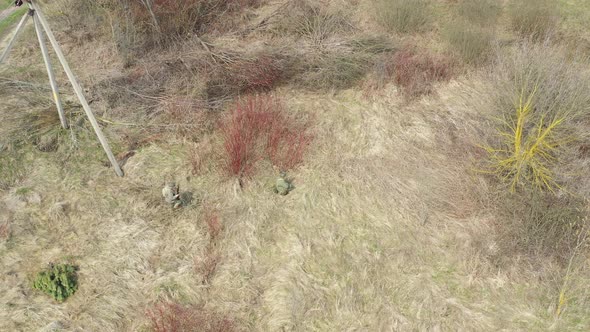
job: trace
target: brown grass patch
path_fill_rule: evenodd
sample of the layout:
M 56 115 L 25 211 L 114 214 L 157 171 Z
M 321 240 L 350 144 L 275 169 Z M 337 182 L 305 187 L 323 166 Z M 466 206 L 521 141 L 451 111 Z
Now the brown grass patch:
M 413 48 L 404 48 L 388 59 L 384 59 L 384 64 L 377 68 L 383 72 L 379 75 L 383 77 L 391 77 L 395 83 L 407 98 L 412 99 L 434 92 L 434 83 L 447 81 L 452 77 L 453 73 L 452 69 L 453 65 L 449 59 L 440 55 L 431 55 L 425 51 L 421 51 Z
M 234 321 L 222 315 L 194 306 L 187 306 L 172 302 L 157 302 L 145 312 L 151 323 L 151 330 L 155 332 L 225 332 L 238 331 Z

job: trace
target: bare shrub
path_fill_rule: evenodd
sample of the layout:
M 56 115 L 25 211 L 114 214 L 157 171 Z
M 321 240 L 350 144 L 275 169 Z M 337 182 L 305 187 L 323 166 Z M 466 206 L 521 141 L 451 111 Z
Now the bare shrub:
M 279 113 L 280 104 L 271 98 L 257 97 L 249 97 L 244 101 L 238 102 L 230 117 L 223 123 L 222 128 L 224 139 L 224 145 L 227 158 L 227 168 L 231 174 L 240 177 L 251 175 L 255 164 L 260 157 L 259 146 L 259 139 L 268 129 Z
M 490 98 L 486 103 L 492 116 L 498 119 L 488 149 L 490 159 L 489 172 L 497 176 L 514 191 L 520 188 L 534 188 L 553 191 L 569 185 L 576 187 L 579 180 L 564 175 L 577 174 L 570 169 L 580 164 L 575 147 L 586 139 L 584 124 L 590 113 L 590 96 L 587 92 L 590 87 L 590 80 L 581 65 L 567 58 L 565 50 L 545 45 L 536 45 L 526 41 L 508 54 L 499 54 L 495 64 L 490 70 L 487 80 L 486 96 Z
M 224 137 L 224 145 L 227 158 L 227 168 L 232 175 L 242 177 L 251 175 L 257 162 L 266 157 L 274 164 L 287 170 L 295 167 L 303 161 L 303 154 L 312 137 L 306 133 L 307 128 L 287 116 L 281 101 L 269 95 L 261 95 L 257 96 L 250 96 L 236 104 L 235 108 L 222 125 L 222 130 Z
M 151 323 L 151 330 L 155 332 L 226 332 L 237 331 L 234 321 L 224 316 L 214 312 L 206 310 L 204 308 L 193 306 L 186 306 L 172 302 L 164 301 L 153 305 L 145 312 Z
M 379 0 L 375 2 L 376 16 L 379 23 L 388 29 L 400 33 L 407 33 L 424 31 L 430 22 L 431 16 L 431 1 L 427 0 Z
M 545 38 L 556 29 L 559 18 L 559 9 L 556 1 L 550 0 L 512 0 L 508 6 L 508 12 L 513 30 L 521 36 L 527 38 L 531 38 L 539 40 Z
M 590 87 L 590 80 L 584 71 L 583 65 L 568 57 L 566 50 L 549 45 L 524 42 L 506 53 L 499 51 L 498 56 L 481 86 L 484 99 L 473 102 L 493 119 L 486 147 L 488 158 L 481 170 L 494 176 L 497 194 L 496 211 L 499 220 L 496 225 L 499 251 L 494 259 L 501 264 L 506 259 L 524 258 L 531 263 L 548 258 L 565 265 L 573 254 L 581 235 L 587 234 L 589 229 L 587 193 L 589 188 L 582 171 L 588 163 L 579 152 L 580 143 L 587 142 L 586 128 L 590 111 L 590 97 L 587 92 Z
M 10 237 L 11 231 L 9 222 L 2 222 L 4 223 L 0 223 L 0 239 L 5 240 L 9 239 Z
M 223 229 L 223 225 L 220 220 L 220 218 L 217 211 L 210 208 L 206 208 L 204 213 L 204 217 L 210 237 L 210 241 L 215 241 L 218 237 Z
M 448 59 L 439 55 L 431 55 L 425 51 L 421 51 L 410 47 L 407 47 L 394 54 L 391 58 L 383 59 L 384 63 L 379 69 L 384 71 L 383 76 L 391 75 L 396 85 L 398 85 L 404 95 L 411 99 L 427 94 L 432 93 L 434 88 L 434 83 L 449 80 L 452 75 L 452 62 Z
M 348 22 L 346 16 L 340 11 L 334 11 L 313 1 L 303 0 L 290 1 L 280 14 L 279 18 L 273 26 L 272 30 L 278 35 L 289 33 L 305 38 L 313 44 L 317 46 L 323 45 L 328 39 L 338 33 L 342 33 L 350 30 L 351 26 Z
M 347 89 L 355 86 L 367 73 L 370 67 L 371 57 L 366 54 L 361 53 L 343 52 L 329 52 L 331 53 L 312 54 L 307 58 L 303 60 L 301 71 L 303 74 L 299 77 L 301 86 L 305 88 L 316 90 Z
M 289 71 L 292 60 L 290 56 L 287 52 L 280 50 L 264 50 L 249 54 L 245 54 L 236 52 L 225 54 L 222 60 L 209 64 L 205 71 L 206 75 L 210 77 L 206 84 L 205 94 L 210 108 L 217 108 L 221 106 L 226 102 L 241 94 L 259 92 L 269 92 L 290 78 L 291 75 Z
M 131 54 L 155 46 L 167 46 L 178 40 L 184 39 L 193 34 L 203 34 L 218 31 L 224 32 L 233 28 L 240 20 L 240 15 L 249 8 L 260 5 L 261 0 L 124 0 L 120 1 L 110 0 L 102 0 L 101 4 L 110 25 L 109 29 L 112 33 L 120 53 L 126 55 L 131 59 Z
M 244 10 L 248 7 L 256 6 L 261 2 L 258 0 L 157 0 L 152 1 L 148 0 L 139 0 L 131 3 L 136 5 L 131 9 L 139 23 L 146 25 L 151 33 L 158 33 L 159 37 L 168 38 L 182 35 L 192 32 L 202 32 L 213 28 L 224 29 L 223 25 L 230 21 L 228 14 L 236 13 Z
M 263 53 L 257 55 L 251 59 L 240 59 L 228 65 L 225 75 L 225 82 L 240 93 L 247 92 L 268 92 L 278 85 L 284 76 L 284 64 L 277 55 Z

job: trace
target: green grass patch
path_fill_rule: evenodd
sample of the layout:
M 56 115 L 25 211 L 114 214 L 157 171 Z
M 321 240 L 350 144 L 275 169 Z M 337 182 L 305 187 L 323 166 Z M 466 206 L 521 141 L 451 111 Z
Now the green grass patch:
M 2 0 L 0 3 L 0 9 L 3 9 L 1 10 L 8 8 L 14 4 L 14 1 L 10 0 Z
M 3 36 L 9 28 L 19 20 L 25 13 L 28 9 L 23 7 L 11 13 L 8 17 L 7 17 L 3 20 L 0 21 L 0 36 Z

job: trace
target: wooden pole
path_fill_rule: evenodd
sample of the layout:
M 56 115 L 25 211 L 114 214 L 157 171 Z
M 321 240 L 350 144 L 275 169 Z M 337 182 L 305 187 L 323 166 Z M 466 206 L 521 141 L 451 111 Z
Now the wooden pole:
M 5 50 L 0 58 L 0 63 L 3 63 L 4 61 L 8 56 L 8 55 L 12 48 L 18 36 L 25 25 L 25 24 L 30 15 L 31 17 L 31 13 L 30 11 L 26 13 L 25 13 L 18 25 Z
M 48 52 L 43 35 L 43 32 L 38 20 L 38 17 L 34 14 L 33 19 L 35 28 L 38 39 L 48 75 L 51 87 L 53 94 L 54 101 L 56 105 L 60 120 L 63 128 L 67 130 L 68 125 L 60 98 L 58 88 L 53 71 Z
M 113 154 L 107 141 L 101 130 L 99 125 L 84 95 L 81 87 L 78 83 L 65 58 L 62 51 L 53 34 L 44 16 L 37 5 L 35 1 L 31 0 L 30 3 L 31 7 L 35 10 L 35 14 L 38 18 L 39 22 L 45 31 L 48 38 L 53 47 L 56 54 L 69 79 L 80 102 L 107 156 L 114 168 L 117 175 L 122 177 L 124 175 L 116 159 Z

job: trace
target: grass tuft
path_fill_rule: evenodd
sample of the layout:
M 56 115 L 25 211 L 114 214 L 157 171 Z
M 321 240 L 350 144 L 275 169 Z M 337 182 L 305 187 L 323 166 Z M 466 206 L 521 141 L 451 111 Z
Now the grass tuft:
M 380 24 L 389 30 L 400 33 L 411 33 L 424 31 L 429 25 L 431 18 L 431 1 L 427 0 L 378 0 L 375 4 L 375 9 L 377 13 L 376 17 Z
M 496 24 L 498 19 L 502 13 L 502 6 L 498 0 L 461 0 L 457 7 L 457 13 L 462 17 L 466 19 L 471 23 L 481 26 L 492 26 Z
M 508 13 L 513 30 L 521 36 L 525 38 L 531 38 L 536 40 L 540 40 L 545 38 L 557 28 L 559 17 L 559 9 L 555 1 L 551 0 L 513 0 L 508 6 Z
M 443 36 L 453 51 L 459 55 L 465 63 L 472 64 L 479 64 L 485 62 L 490 57 L 495 37 L 493 30 L 488 27 L 482 27 L 472 24 L 465 19 L 460 19 L 446 25 Z

